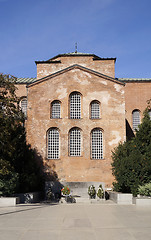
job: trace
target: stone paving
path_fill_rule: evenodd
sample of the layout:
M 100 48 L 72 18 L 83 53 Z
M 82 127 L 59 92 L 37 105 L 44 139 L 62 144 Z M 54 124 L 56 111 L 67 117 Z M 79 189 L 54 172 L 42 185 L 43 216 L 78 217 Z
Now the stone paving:
M 101 240 L 149 240 L 151 239 L 151 207 L 138 207 L 135 205 L 116 205 L 110 201 L 105 204 L 58 204 L 40 204 L 22 205 L 18 205 L 15 207 L 0 208 L 0 240 L 28 240 L 45 240 L 49 239 L 58 240 Z

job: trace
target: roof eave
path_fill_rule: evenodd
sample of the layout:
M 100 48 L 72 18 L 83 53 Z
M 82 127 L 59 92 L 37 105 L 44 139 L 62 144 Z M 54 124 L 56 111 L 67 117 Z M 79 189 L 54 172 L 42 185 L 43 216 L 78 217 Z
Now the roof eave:
M 59 54 L 55 56 L 54 57 L 49 59 L 45 61 L 35 61 L 36 64 L 43 63 L 49 63 L 47 64 L 52 63 L 61 63 L 61 61 L 59 60 L 53 61 L 56 59 L 60 57 L 91 57 L 89 56 L 93 57 L 94 62 L 95 61 L 100 60 L 114 60 L 116 63 L 116 58 L 102 58 L 94 54 L 84 53 L 67 53 L 63 54 Z
M 119 81 L 127 83 L 135 82 L 136 83 L 150 82 L 151 82 L 151 78 L 117 78 Z
M 41 64 L 46 64 L 44 63 L 52 64 L 61 63 L 61 61 L 60 60 L 56 61 L 53 61 L 48 60 L 44 61 L 35 61 L 35 63 L 36 65 L 40 63 Z

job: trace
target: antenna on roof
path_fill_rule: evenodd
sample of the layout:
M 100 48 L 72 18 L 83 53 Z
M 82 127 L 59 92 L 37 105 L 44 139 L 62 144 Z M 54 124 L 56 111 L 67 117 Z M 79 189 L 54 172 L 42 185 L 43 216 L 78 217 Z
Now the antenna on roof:
M 75 53 L 77 53 L 77 41 L 75 44 Z

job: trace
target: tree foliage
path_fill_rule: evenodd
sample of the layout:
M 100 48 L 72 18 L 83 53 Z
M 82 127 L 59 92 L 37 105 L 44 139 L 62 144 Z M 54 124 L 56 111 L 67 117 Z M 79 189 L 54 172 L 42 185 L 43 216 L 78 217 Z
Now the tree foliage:
M 151 107 L 149 105 L 144 112 L 144 116 L 142 122 L 142 124 L 140 124 L 139 129 L 136 133 L 135 137 L 130 140 L 123 143 L 120 143 L 116 149 L 112 152 L 112 172 L 114 176 L 116 181 L 113 183 L 114 189 L 115 191 L 119 191 L 127 193 L 133 193 L 133 195 L 136 195 L 138 191 L 138 186 L 147 183 L 151 181 L 151 121 L 149 116 L 148 111 Z
M 43 182 L 41 168 L 42 170 L 42 162 L 40 156 L 38 156 L 35 150 L 31 149 L 30 145 L 26 144 L 26 134 L 24 126 L 24 115 L 19 107 L 18 101 L 19 101 L 16 95 L 15 78 L 11 76 L 1 74 L 0 77 L 0 170 L 0 194 L 8 196 L 15 192 L 25 192 L 39 190 L 42 186 Z
M 141 186 L 139 186 L 138 191 L 139 194 L 143 196 L 147 196 L 151 197 L 151 182 L 147 183 Z
M 16 187 L 17 189 L 18 179 L 18 175 L 15 171 L 14 169 L 8 161 L 1 159 L 0 160 L 0 196 L 10 196 L 13 192 L 14 194 Z

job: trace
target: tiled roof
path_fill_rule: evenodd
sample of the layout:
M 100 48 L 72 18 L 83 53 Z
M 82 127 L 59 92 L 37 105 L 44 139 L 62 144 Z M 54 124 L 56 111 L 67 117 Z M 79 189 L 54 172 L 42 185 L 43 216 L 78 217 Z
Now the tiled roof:
M 73 56 L 91 56 L 95 57 L 93 56 L 99 57 L 93 54 L 87 53 L 76 52 L 72 52 L 70 53 L 59 54 L 55 56 L 54 57 L 49 59 L 48 62 L 50 59 L 50 61 L 55 59 L 59 57 Z
M 19 84 L 25 84 L 32 83 L 38 79 L 35 78 L 17 78 L 16 83 Z
M 119 80 L 125 82 L 151 82 L 151 78 L 116 78 Z
M 72 53 L 66 53 L 57 55 L 52 58 L 49 59 L 45 61 L 35 61 L 36 65 L 38 63 L 55 63 L 59 62 L 58 63 L 61 61 L 54 61 L 56 59 L 60 57 L 76 56 L 92 56 L 93 58 L 93 60 L 115 60 L 116 62 L 116 58 L 103 58 L 98 56 L 94 54 L 88 53 L 74 52 L 70 52 Z
M 68 53 L 60 54 L 61 55 L 95 55 L 90 53 L 74 52 L 70 52 L 72 53 Z
M 151 82 L 151 78 L 115 78 L 119 81 L 124 82 L 126 83 L 127 82 Z M 16 83 L 19 84 L 29 84 L 34 82 L 38 79 L 36 78 L 17 78 Z
M 112 59 L 116 60 L 116 58 L 102 58 L 94 54 L 88 53 L 74 52 L 70 52 L 72 53 L 68 53 L 60 54 L 59 55 L 52 57 L 54 58 L 52 58 L 48 60 L 52 60 L 59 57 L 66 56 L 90 56 L 95 57 L 92 59 L 96 60 L 99 60 L 104 59 L 102 60 L 108 59 Z

